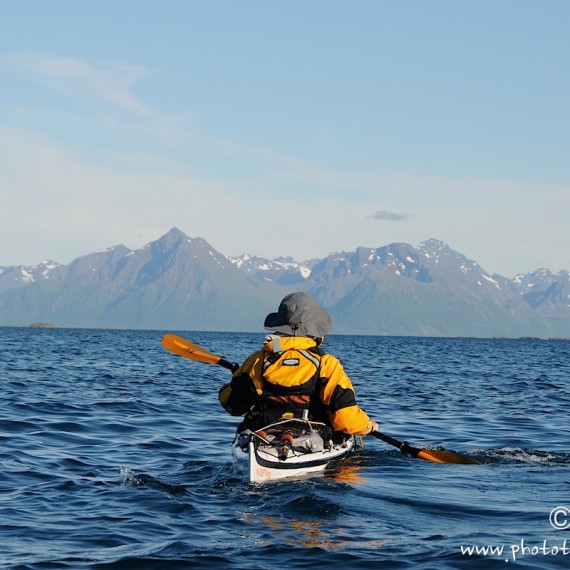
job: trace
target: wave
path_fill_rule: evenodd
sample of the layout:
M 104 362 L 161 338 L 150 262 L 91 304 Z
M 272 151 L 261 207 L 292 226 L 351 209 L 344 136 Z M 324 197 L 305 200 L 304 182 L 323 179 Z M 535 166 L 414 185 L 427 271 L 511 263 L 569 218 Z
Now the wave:
M 535 450 L 526 448 L 508 447 L 490 449 L 482 452 L 474 452 L 478 459 L 491 463 L 507 461 L 527 463 L 548 463 L 563 464 L 570 463 L 570 453 L 557 453 L 541 450 Z

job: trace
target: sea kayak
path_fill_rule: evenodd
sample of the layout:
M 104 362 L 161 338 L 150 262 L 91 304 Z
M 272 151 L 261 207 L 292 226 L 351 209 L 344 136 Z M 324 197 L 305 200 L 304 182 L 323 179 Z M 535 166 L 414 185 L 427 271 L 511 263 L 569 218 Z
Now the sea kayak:
M 291 478 L 302 478 L 324 471 L 331 462 L 342 459 L 351 452 L 355 445 L 355 437 L 336 434 L 325 424 L 297 418 L 283 418 L 255 432 L 247 430 L 237 434 L 233 442 L 233 453 L 238 462 L 246 468 L 250 483 L 260 483 Z

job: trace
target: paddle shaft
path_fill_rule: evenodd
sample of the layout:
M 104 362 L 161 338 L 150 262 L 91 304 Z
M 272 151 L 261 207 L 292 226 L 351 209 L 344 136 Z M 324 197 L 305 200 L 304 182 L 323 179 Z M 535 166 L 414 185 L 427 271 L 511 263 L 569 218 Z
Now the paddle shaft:
M 220 358 L 220 359 L 216 364 L 225 368 L 233 372 L 235 372 L 239 367 L 239 365 L 235 363 L 232 363 L 222 358 Z
M 399 449 L 402 453 L 406 453 L 415 457 L 419 457 L 422 450 L 411 446 L 406 442 L 402 442 L 392 437 L 377 431 L 373 431 L 370 435 L 371 435 Z
M 437 463 L 466 464 L 474 465 L 481 464 L 478 460 L 452 451 L 440 449 L 421 449 L 410 446 L 407 442 L 402 442 L 394 438 L 375 430 L 371 435 L 397 448 L 402 452 L 417 458 Z

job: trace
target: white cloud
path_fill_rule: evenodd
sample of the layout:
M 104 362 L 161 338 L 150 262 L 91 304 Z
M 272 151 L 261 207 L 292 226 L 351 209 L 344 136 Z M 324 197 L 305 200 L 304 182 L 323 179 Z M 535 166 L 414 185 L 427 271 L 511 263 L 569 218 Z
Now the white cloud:
M 189 176 L 169 174 L 171 164 L 154 160 L 146 164 L 140 159 L 137 164 L 127 164 L 123 169 L 119 163 L 113 167 L 96 166 L 77 160 L 47 138 L 35 133 L 14 129 L 0 128 L 0 187 L 2 191 L 2 207 L 0 211 L 0 225 L 3 238 L 0 242 L 0 265 L 37 263 L 47 256 L 63 263 L 98 248 L 122 242 L 129 246 L 137 246 L 155 238 L 172 225 L 183 227 L 203 226 L 233 187 L 231 182 L 207 180 Z
M 0 56 L 0 67 L 7 69 L 26 76 L 30 79 L 40 82 L 59 92 L 78 99 L 98 100 L 140 115 L 146 115 L 150 112 L 132 93 L 134 84 L 147 72 L 143 66 L 130 66 L 122 64 L 104 65 L 94 65 L 82 60 L 71 58 L 62 58 L 35 52 L 27 52 L 10 55 Z

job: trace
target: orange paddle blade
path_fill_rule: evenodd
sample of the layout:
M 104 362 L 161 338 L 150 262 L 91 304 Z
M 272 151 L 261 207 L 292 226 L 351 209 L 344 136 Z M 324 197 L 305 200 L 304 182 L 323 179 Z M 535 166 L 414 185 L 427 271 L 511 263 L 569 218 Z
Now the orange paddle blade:
M 421 449 L 418 454 L 419 458 L 438 463 L 468 464 L 480 464 L 480 462 L 467 456 L 448 450 L 441 450 Z
M 162 342 L 163 346 L 168 350 L 178 355 L 195 361 L 212 364 L 218 364 L 221 359 L 221 357 L 183 338 L 173 334 L 168 334 L 163 337 Z

